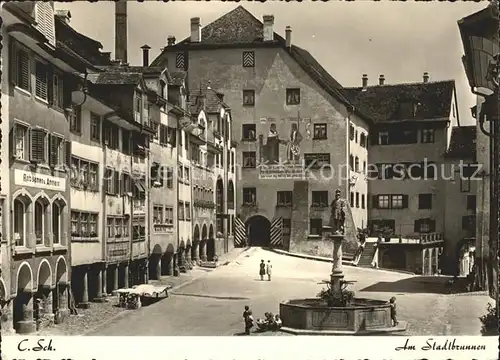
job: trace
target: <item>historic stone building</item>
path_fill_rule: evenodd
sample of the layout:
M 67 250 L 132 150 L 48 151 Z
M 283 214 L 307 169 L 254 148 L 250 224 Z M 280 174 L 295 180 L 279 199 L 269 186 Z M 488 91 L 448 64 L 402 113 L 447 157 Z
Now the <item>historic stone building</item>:
M 62 322 L 68 313 L 68 294 L 67 289 L 70 279 L 70 246 L 71 240 L 69 228 L 70 204 L 70 188 L 69 169 L 71 156 L 70 128 L 69 123 L 71 100 L 68 96 L 75 81 L 74 74 L 84 73 L 91 65 L 60 42 L 56 24 L 53 2 L 41 2 L 15 3 L 2 3 L 3 60 L 2 93 L 2 103 L 7 105 L 8 112 L 2 112 L 2 122 L 8 123 L 8 131 L 3 132 L 2 151 L 5 155 L 2 167 L 2 185 L 9 186 L 3 203 L 2 242 L 2 264 L 6 261 L 8 266 L 1 274 L 12 280 L 2 283 L 4 297 L 8 302 L 2 312 L 7 322 L 12 322 L 17 332 L 28 333 L 56 322 Z
M 329 206 L 336 188 L 341 188 L 343 196 L 351 193 L 352 186 L 356 186 L 354 193 L 366 191 L 366 180 L 360 175 L 355 182 L 347 168 L 349 157 L 349 124 L 354 124 L 365 132 L 371 120 L 352 107 L 350 102 L 341 92 L 342 86 L 330 76 L 309 52 L 293 44 L 291 28 L 286 27 L 286 39 L 274 32 L 274 16 L 264 16 L 262 23 L 241 6 L 201 29 L 200 18 L 191 19 L 191 36 L 176 44 L 173 37 L 153 63 L 188 73 L 187 87 L 189 91 L 198 89 L 200 82 L 206 84 L 209 80 L 211 88 L 224 93 L 224 100 L 231 108 L 231 137 L 238 142 L 235 162 L 239 185 L 235 190 L 237 202 L 234 225 L 235 245 L 270 245 L 298 251 L 303 246 L 308 247 L 320 246 L 322 227 L 329 221 Z M 366 209 L 354 207 L 352 216 L 358 223 L 348 220 L 349 239 L 354 240 L 355 225 L 359 227 L 366 223 Z
M 444 242 L 446 251 L 453 252 L 458 239 L 452 238 L 443 238 L 445 231 L 445 210 L 450 206 L 446 193 L 446 167 L 445 154 L 449 147 L 452 130 L 459 122 L 454 81 L 429 81 L 428 73 L 424 73 L 422 82 L 403 84 L 384 84 L 384 75 L 380 75 L 379 85 L 369 86 L 367 76 L 363 75 L 363 83 L 361 87 L 344 89 L 359 110 L 370 114 L 375 123 L 370 129 L 368 152 L 368 160 L 371 167 L 367 169 L 369 198 L 367 198 L 369 227 L 373 235 L 382 232 L 386 237 L 401 238 L 417 238 L 424 234 L 431 234 L 436 243 Z M 394 247 L 384 255 L 391 259 L 391 267 L 407 268 L 406 260 L 399 247 Z M 424 268 L 426 273 L 429 267 L 425 264 L 437 264 L 438 254 L 431 251 L 424 254 L 423 260 L 412 265 L 412 270 L 418 272 Z M 472 190 L 463 187 L 464 194 Z M 434 244 L 428 243 L 429 247 L 435 248 Z

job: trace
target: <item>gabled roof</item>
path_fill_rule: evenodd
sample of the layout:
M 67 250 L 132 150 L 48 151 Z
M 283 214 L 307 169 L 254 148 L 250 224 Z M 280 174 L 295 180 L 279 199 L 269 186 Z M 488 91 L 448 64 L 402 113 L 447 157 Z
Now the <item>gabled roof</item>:
M 445 119 L 449 117 L 451 109 L 452 100 L 454 96 L 455 84 L 454 80 L 440 81 L 423 83 L 414 83 L 370 86 L 364 91 L 362 87 L 350 88 L 344 88 L 342 91 L 352 102 L 355 107 L 365 114 L 369 114 L 376 123 L 389 121 Z M 399 115 L 399 105 L 401 101 L 414 101 L 418 104 L 415 117 L 411 119 L 402 119 Z
M 134 72 L 110 71 L 106 71 L 99 73 L 93 73 L 88 75 L 88 80 L 92 83 L 98 85 L 137 85 L 141 82 L 142 78 L 142 74 Z
M 154 66 L 167 64 L 167 53 L 212 46 L 214 49 L 218 46 L 227 46 L 238 47 L 243 46 L 262 47 L 275 46 L 284 49 L 318 85 L 322 88 L 330 95 L 348 107 L 352 105 L 349 100 L 342 92 L 342 87 L 314 57 L 306 50 L 294 45 L 287 47 L 285 39 L 275 32 L 274 35 L 274 41 L 266 42 L 263 41 L 263 23 L 241 5 L 233 10 L 211 23 L 201 29 L 201 41 L 198 43 L 191 43 L 189 37 L 174 45 L 164 48 L 162 52 L 152 63 Z M 371 123 L 371 119 L 365 114 L 358 112 L 356 113 Z
M 453 127 L 451 137 L 450 143 L 449 147 L 446 152 L 446 157 L 460 159 L 476 159 L 476 125 L 471 125 L 469 126 L 459 126 Z
M 208 113 L 218 113 L 220 108 L 220 107 L 229 108 L 229 106 L 223 102 L 223 94 L 209 87 L 205 87 L 198 89 L 194 89 L 190 92 L 188 101 L 188 109 L 190 113 L 194 114 L 198 114 L 202 110 Z M 204 99 L 205 103 L 204 109 L 199 99 Z

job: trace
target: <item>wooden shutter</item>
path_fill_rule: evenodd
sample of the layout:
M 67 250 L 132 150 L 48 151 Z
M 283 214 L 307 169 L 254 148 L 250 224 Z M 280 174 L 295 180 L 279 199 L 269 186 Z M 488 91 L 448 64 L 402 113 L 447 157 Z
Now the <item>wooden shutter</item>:
M 414 221 L 414 232 L 418 232 L 416 233 L 420 232 L 420 227 L 421 221 L 422 220 L 418 219 Z
M 407 209 L 409 204 L 409 199 L 408 195 L 402 195 L 402 207 L 403 209 Z
M 171 128 L 170 132 L 171 131 L 172 132 L 171 139 L 171 143 L 172 147 L 176 147 L 177 141 L 177 132 L 175 128 Z
M 10 46 L 10 64 L 9 62 L 10 70 L 10 80 L 12 84 L 17 85 L 18 80 L 17 77 L 17 70 L 19 69 L 18 60 L 18 55 L 17 46 L 16 46 L 14 41 L 11 41 Z
M 30 135 L 31 141 L 30 161 L 40 162 L 44 162 L 45 152 L 45 138 L 46 134 L 43 130 L 39 129 L 31 129 Z
M 378 196 L 376 195 L 372 195 L 372 208 L 374 209 L 378 209 Z
M 123 194 L 125 191 L 124 187 L 125 183 L 124 179 L 125 175 L 124 173 L 118 173 L 117 171 L 116 176 L 117 174 L 118 182 L 116 192 L 119 195 Z
M 16 154 L 16 132 L 17 128 L 16 124 L 14 124 L 10 132 L 9 137 L 10 146 L 11 156 L 14 158 Z M 28 138 L 27 136 L 26 138 Z
M 35 94 L 39 97 L 43 99 L 49 99 L 48 94 L 48 80 L 49 76 L 48 67 L 46 64 L 37 61 L 35 64 Z
M 65 141 L 65 164 L 69 170 L 70 168 L 71 170 L 71 165 L 72 149 L 72 145 L 71 141 Z
M 114 171 L 113 173 L 114 191 L 113 193 L 116 195 L 120 193 L 120 185 L 121 181 L 120 174 L 118 171 Z
M 59 151 L 59 146 L 61 146 L 61 139 L 51 134 L 49 137 L 49 164 L 50 166 L 54 166 L 59 165 L 58 162 L 62 161 L 62 159 L 58 159 Z
M 103 192 L 105 193 L 109 193 L 108 191 L 109 187 L 109 183 L 110 179 L 109 179 L 111 171 L 110 169 L 105 169 L 104 173 L 103 184 Z

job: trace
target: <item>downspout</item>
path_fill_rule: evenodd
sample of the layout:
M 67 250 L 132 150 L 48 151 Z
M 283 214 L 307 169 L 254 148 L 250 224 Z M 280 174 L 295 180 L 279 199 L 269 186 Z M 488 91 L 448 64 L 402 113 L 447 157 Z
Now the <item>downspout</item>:
M 224 187 L 223 200 L 224 198 L 223 205 L 223 217 L 222 222 L 227 226 L 224 226 L 224 252 L 227 253 L 229 247 L 228 240 L 229 218 L 227 207 L 228 196 L 228 173 L 229 159 L 227 149 L 227 143 L 229 139 L 229 134 L 228 116 L 226 111 L 225 115 L 224 128 L 223 141 L 224 139 L 223 151 L 225 162 L 223 165 L 224 167 Z

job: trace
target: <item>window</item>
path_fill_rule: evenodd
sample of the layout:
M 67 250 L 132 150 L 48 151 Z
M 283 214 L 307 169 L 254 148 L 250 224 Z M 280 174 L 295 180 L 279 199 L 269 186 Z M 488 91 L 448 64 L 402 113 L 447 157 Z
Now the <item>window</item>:
M 23 125 L 15 123 L 13 129 L 14 146 L 13 153 L 14 158 L 21 160 L 29 161 L 29 147 L 28 149 L 29 137 L 28 139 L 29 128 Z
M 187 167 L 185 167 L 184 170 L 184 178 L 187 183 L 189 183 L 190 179 L 190 169 Z
M 465 164 L 460 170 L 459 174 L 460 178 L 460 186 L 461 192 L 470 192 L 471 188 L 471 179 L 477 169 L 476 165 L 470 164 Z
M 49 140 L 50 140 L 49 151 L 50 151 L 49 156 L 49 165 L 55 167 L 64 165 L 65 161 L 64 145 L 64 141 L 61 137 L 54 135 L 50 135 Z
M 474 195 L 467 195 L 466 202 L 467 205 L 466 206 L 467 210 L 471 210 L 476 211 L 476 196 Z
M 108 239 L 116 237 L 115 236 L 115 229 L 114 224 L 115 222 L 113 217 L 107 217 L 107 237 Z
M 153 205 L 153 224 L 162 224 L 164 219 L 163 214 L 163 206 L 161 205 Z
M 305 153 L 304 155 L 304 159 L 306 167 L 314 169 L 315 168 L 320 168 L 325 165 L 329 165 L 330 163 L 330 154 L 328 153 Z
M 277 191 L 277 206 L 281 206 L 285 207 L 293 205 L 292 204 L 292 196 L 293 192 L 291 191 Z
M 64 106 L 64 94 L 63 81 L 63 77 L 59 74 L 54 74 L 53 77 L 52 87 L 53 91 L 52 98 L 52 104 L 56 107 L 62 109 Z
M 26 238 L 27 240 L 27 221 L 26 217 L 28 212 L 28 205 L 20 199 L 15 199 L 14 204 L 14 231 L 15 245 L 25 247 L 27 246 Z
M 91 140 L 98 141 L 100 141 L 100 126 L 101 120 L 100 116 L 96 114 L 91 112 L 90 119 L 90 134 Z
M 351 124 L 350 123 L 349 130 L 349 139 L 352 141 L 354 141 L 355 137 L 355 129 L 353 125 Z
M 255 91 L 253 90 L 243 90 L 243 105 L 247 106 L 251 106 L 255 105 Z
M 28 51 L 23 48 L 18 44 L 13 42 L 12 53 L 12 66 L 13 70 L 12 75 L 12 80 L 15 85 L 20 88 L 25 90 L 30 91 L 31 76 L 30 61 L 30 56 Z
M 328 191 L 312 191 L 312 207 L 328 207 Z
M 164 223 L 168 225 L 173 225 L 173 218 L 174 220 L 173 211 L 173 207 L 167 206 L 165 208 L 165 218 Z
M 178 165 L 178 181 L 183 182 L 184 178 L 183 173 L 183 169 L 184 169 L 182 165 Z
M 361 208 L 364 209 L 365 209 L 365 194 L 361 194 Z
M 314 219 L 310 219 L 310 235 L 317 236 L 321 236 L 322 234 L 322 219 L 320 218 L 312 218 Z
M 419 194 L 419 209 L 432 209 L 432 194 L 428 193 L 429 194 Z
M 388 145 L 389 143 L 389 133 L 385 131 L 383 131 L 378 133 L 378 145 Z
M 390 196 L 388 195 L 377 195 L 379 196 L 375 196 L 374 203 L 375 208 L 380 209 L 389 209 L 390 207 Z
M 415 220 L 414 225 L 414 232 L 421 233 L 427 233 L 434 232 L 435 230 L 435 220 L 434 220 L 427 218 L 425 219 L 419 219 Z
M 349 168 L 352 172 L 354 169 L 354 157 L 351 153 L 349 156 Z
M 364 175 L 365 174 L 367 173 L 367 165 L 366 161 L 363 161 L 363 167 L 362 171 Z
M 253 51 L 244 51 L 243 54 L 242 59 L 243 67 L 255 67 L 255 55 Z
M 48 240 L 47 214 L 47 210 L 48 202 L 44 199 L 38 199 L 35 203 L 34 223 L 35 225 L 34 227 L 36 243 L 37 246 L 44 245 L 48 246 L 47 240 Z
M 98 182 L 99 177 L 98 170 L 99 165 L 90 161 L 78 158 L 73 156 L 71 159 L 71 174 L 70 178 L 71 186 L 75 188 L 82 189 L 88 191 L 99 191 Z
M 124 172 L 122 173 L 121 174 L 121 187 L 120 192 L 122 195 L 126 195 L 132 193 L 132 179 L 130 175 L 130 174 Z
M 360 143 L 359 141 L 360 146 L 366 148 L 367 146 L 367 137 L 365 133 L 361 133 L 360 136 Z
M 256 204 L 256 188 L 252 187 L 253 188 L 243 188 L 243 205 L 251 206 L 255 206 Z
M 105 190 L 108 195 L 118 195 L 119 191 L 119 173 L 110 168 L 106 168 L 105 170 L 104 177 L 104 186 Z
M 243 168 L 255 168 L 256 166 L 256 152 L 254 151 L 250 152 L 243 152 Z
M 185 219 L 184 208 L 184 202 L 180 201 L 179 203 L 178 201 L 178 218 L 179 220 L 183 220 Z
M 191 207 L 189 202 L 186 202 L 185 205 L 185 219 L 188 221 L 192 220 L 191 219 Z
M 290 236 L 291 232 L 291 219 L 287 218 L 288 219 L 282 219 L 283 223 L 283 236 Z
M 354 170 L 355 172 L 359 172 L 359 158 L 356 156 L 354 160 Z
M 360 196 L 359 192 L 356 192 L 355 195 L 355 204 L 356 208 L 359 208 L 360 206 L 359 199 L 360 201 L 359 194 Z
M 286 89 L 286 104 L 289 105 L 296 105 L 300 104 L 300 89 L 296 88 L 289 88 L 291 89 Z
M 103 124 L 104 135 L 104 139 L 105 145 L 114 150 L 118 149 L 119 143 L 119 129 L 116 125 L 109 122 L 107 122 Z M 122 149 L 124 153 L 125 151 L 125 144 Z M 127 132 L 126 131 L 121 133 L 123 134 Z
M 30 145 L 31 143 L 30 152 L 30 161 L 37 163 L 45 163 L 47 159 L 46 152 L 47 154 L 47 133 L 44 129 L 35 128 L 30 130 Z
M 407 208 L 407 201 L 406 199 L 406 204 L 405 202 L 405 198 L 407 199 L 407 196 L 405 195 L 391 195 L 391 208 L 394 209 L 400 209 Z
M 350 200 L 349 204 L 352 209 L 354 206 L 354 192 L 350 192 Z
M 37 60 L 35 62 L 35 96 L 39 98 L 48 101 L 48 65 Z
M 321 123 L 323 124 L 314 124 L 313 129 L 313 140 L 322 140 L 327 139 L 327 124 Z
M 70 131 L 79 134 L 81 133 L 81 109 L 82 108 L 78 107 L 76 109 L 74 108 L 72 113 L 68 114 L 70 126 Z
M 421 132 L 421 142 L 424 143 L 434 143 L 435 141 L 435 130 L 433 129 L 422 129 Z
M 168 167 L 167 170 L 167 179 L 166 177 L 167 183 L 167 188 L 173 189 L 173 169 L 172 167 Z
M 180 69 L 184 69 L 185 65 L 185 62 L 184 53 L 177 53 L 176 56 L 176 68 Z

